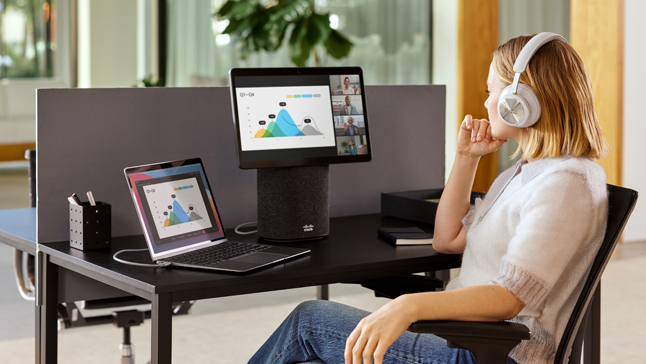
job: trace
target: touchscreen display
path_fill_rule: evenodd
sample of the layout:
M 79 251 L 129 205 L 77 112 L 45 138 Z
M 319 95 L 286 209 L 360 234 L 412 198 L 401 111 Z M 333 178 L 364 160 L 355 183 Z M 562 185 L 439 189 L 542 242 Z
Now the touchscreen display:
M 148 235 L 151 239 L 156 253 L 182 247 L 189 244 L 225 237 L 202 167 L 199 163 L 189 165 L 132 173 L 128 175 L 139 209 L 142 213 Z
M 308 159 L 309 162 L 321 161 L 322 157 L 328 163 L 350 162 L 353 156 L 367 156 L 369 152 L 369 145 L 361 74 L 311 74 L 275 76 L 271 75 L 245 76 L 232 74 L 232 92 L 237 115 L 237 123 L 239 135 L 239 158 L 244 162 L 281 161 L 285 164 L 290 164 L 290 160 Z

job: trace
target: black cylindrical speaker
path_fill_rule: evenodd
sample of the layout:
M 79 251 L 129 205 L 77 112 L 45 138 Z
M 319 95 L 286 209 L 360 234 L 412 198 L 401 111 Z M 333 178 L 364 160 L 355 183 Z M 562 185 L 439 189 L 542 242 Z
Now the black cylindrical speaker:
M 312 239 L 326 237 L 329 233 L 329 165 L 311 166 L 257 169 L 257 190 L 258 236 L 269 240 L 288 241 Z

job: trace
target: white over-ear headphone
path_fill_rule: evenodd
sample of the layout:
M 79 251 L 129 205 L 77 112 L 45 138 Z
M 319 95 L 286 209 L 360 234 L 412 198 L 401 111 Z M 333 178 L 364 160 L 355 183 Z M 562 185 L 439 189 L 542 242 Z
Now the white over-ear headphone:
M 513 69 L 515 73 L 513 83 L 502 91 L 499 97 L 497 108 L 499 115 L 504 122 L 509 125 L 522 128 L 531 126 L 537 122 L 541 115 L 542 109 L 539 101 L 534 91 L 530 86 L 522 84 L 519 81 L 521 75 L 525 70 L 530 60 L 539 48 L 545 44 L 553 40 L 561 40 L 567 42 L 564 37 L 555 33 L 544 32 L 536 35 L 524 46 L 515 62 Z

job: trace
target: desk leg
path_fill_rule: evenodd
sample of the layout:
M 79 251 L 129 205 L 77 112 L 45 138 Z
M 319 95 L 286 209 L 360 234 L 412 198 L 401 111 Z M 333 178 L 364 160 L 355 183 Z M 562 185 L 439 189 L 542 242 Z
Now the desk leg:
M 327 285 L 323 285 L 317 286 L 317 300 L 329 300 L 329 285 L 325 284 Z
M 589 318 L 586 325 L 584 340 L 584 358 L 583 363 L 588 364 L 600 364 L 600 332 L 601 296 L 600 292 L 601 288 L 601 283 L 600 281 L 593 295 L 592 301 L 590 302 L 589 313 Z
M 446 286 L 450 280 L 451 278 L 451 274 L 449 269 L 444 269 L 446 270 L 441 270 L 429 272 L 425 272 L 425 276 L 429 277 L 433 277 L 437 279 L 441 280 L 445 283 L 443 288 L 437 288 L 436 291 L 443 291 Z
M 152 314 L 151 318 L 152 322 L 151 352 L 151 364 L 171 364 L 172 344 L 172 297 L 170 293 L 163 293 L 155 295 L 152 301 Z
M 38 260 L 39 267 L 36 268 L 39 291 L 35 309 L 35 340 L 36 364 L 57 363 L 57 325 L 58 313 L 57 309 L 58 305 L 58 267 L 50 262 L 47 255 L 39 251 L 40 256 Z

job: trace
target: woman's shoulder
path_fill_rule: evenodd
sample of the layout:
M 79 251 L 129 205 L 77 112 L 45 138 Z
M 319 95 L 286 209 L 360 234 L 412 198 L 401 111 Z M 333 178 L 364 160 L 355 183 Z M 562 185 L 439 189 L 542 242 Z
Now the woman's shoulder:
M 571 157 L 567 158 L 559 158 L 546 170 L 546 174 L 556 174 L 563 173 L 579 175 L 584 178 L 593 182 L 605 184 L 606 182 L 606 175 L 604 170 L 597 162 L 590 158 L 582 157 Z
M 590 158 L 582 157 L 566 157 L 557 159 L 543 173 L 543 179 L 561 180 L 565 183 L 578 181 L 578 184 L 587 187 L 593 196 L 597 196 L 601 197 L 607 195 L 606 179 L 606 175 L 604 170 L 597 162 Z

